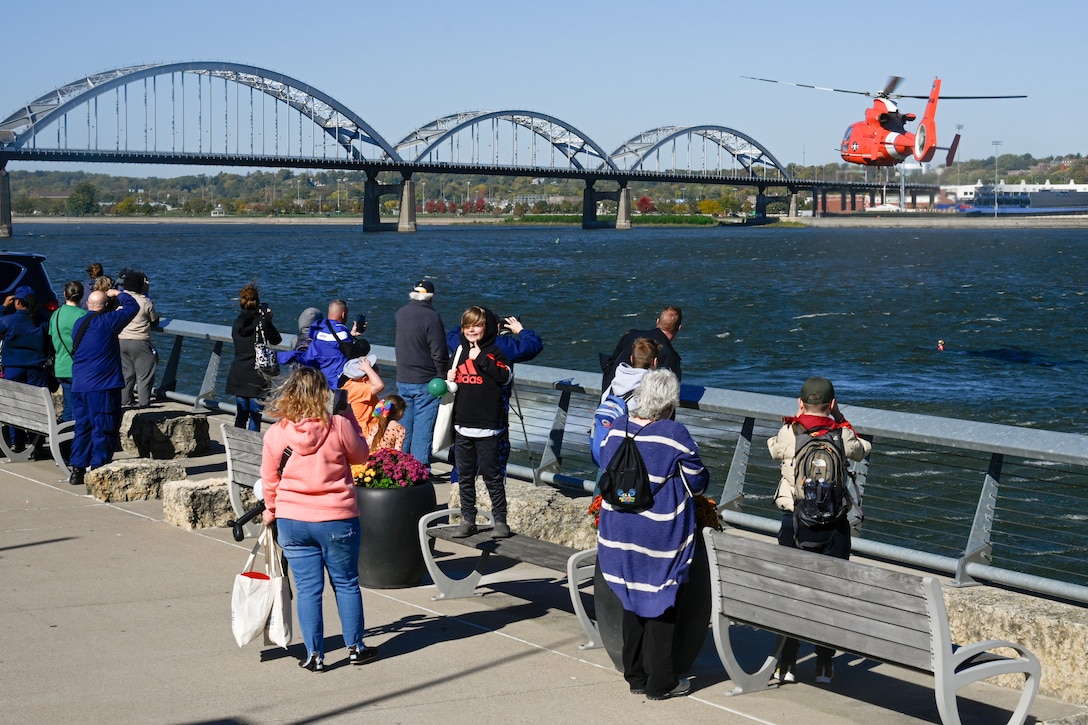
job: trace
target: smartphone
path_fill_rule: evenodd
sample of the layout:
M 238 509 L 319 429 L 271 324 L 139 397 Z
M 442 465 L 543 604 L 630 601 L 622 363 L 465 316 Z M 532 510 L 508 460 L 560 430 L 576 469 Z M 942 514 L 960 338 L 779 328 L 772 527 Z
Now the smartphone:
M 365 330 L 366 324 L 366 314 L 361 314 L 356 317 L 355 324 L 357 332 L 361 333 Z

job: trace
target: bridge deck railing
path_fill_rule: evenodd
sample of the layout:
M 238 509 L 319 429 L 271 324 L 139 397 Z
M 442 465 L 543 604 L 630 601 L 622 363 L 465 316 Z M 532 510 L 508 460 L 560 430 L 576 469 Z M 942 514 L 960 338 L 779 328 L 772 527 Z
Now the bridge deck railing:
M 948 574 L 961 586 L 983 581 L 1088 604 L 1088 533 L 1083 525 L 1088 504 L 1088 436 L 844 405 L 842 410 L 860 434 L 873 441 L 873 455 L 855 468 L 864 496 L 864 521 L 855 521 L 854 551 L 864 555 Z M 765 440 L 776 433 L 782 416 L 796 411 L 796 398 L 685 385 L 681 388 L 682 408 L 676 418 L 690 429 L 712 474 L 711 491 L 727 524 L 776 535 L 782 515 L 772 503 L 779 476 L 778 462 L 770 459 Z M 539 484 L 591 492 L 597 472 L 589 454 L 589 429 L 600 394 L 600 374 L 519 363 L 511 406 L 511 474 Z M 165 319 L 155 335 L 168 339 L 171 351 L 163 369 L 159 395 L 201 407 L 234 412 L 233 404 L 218 397 L 224 348 L 232 355 L 229 326 Z M 373 346 L 386 386 L 394 385 L 395 356 L 391 347 Z M 179 382 L 200 379 L 199 388 L 179 392 Z M 285 335 L 281 348 L 290 349 L 296 339 Z

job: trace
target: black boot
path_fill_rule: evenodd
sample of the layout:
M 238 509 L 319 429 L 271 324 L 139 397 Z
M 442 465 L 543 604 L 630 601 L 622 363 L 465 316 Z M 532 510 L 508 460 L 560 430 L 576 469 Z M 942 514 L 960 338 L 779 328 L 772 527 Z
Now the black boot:
M 85 479 L 86 469 L 79 467 L 73 467 L 70 474 L 69 481 L 70 485 L 85 485 Z

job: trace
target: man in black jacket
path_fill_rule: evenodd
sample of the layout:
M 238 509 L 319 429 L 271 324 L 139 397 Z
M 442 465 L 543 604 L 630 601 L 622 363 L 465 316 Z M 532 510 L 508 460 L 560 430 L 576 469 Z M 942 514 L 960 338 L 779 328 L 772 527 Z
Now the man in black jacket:
M 434 427 L 438 412 L 440 400 L 429 392 L 428 383 L 434 378 L 445 378 L 448 366 L 448 354 L 443 323 L 432 302 L 435 291 L 434 284 L 427 279 L 417 283 L 410 294 L 410 302 L 395 312 L 395 346 L 398 392 L 409 405 L 400 423 L 406 428 L 404 450 L 410 453 L 425 465 L 429 465 Z
M 630 330 L 625 333 L 610 356 L 606 358 L 603 353 L 601 362 L 603 374 L 602 383 L 602 390 L 607 390 L 614 378 L 617 367 L 624 362 L 630 363 L 635 341 L 641 338 L 647 338 L 657 341 L 661 346 L 657 359 L 657 367 L 671 370 L 681 381 L 681 358 L 672 345 L 672 341 L 680 331 L 682 320 L 682 312 L 679 307 L 670 306 L 663 308 L 656 321 L 656 328 L 646 331 Z

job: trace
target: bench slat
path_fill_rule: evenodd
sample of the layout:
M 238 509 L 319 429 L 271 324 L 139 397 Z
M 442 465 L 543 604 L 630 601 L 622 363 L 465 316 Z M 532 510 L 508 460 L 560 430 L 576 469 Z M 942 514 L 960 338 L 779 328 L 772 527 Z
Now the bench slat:
M 734 587 L 764 591 L 768 597 L 781 602 L 780 608 L 785 608 L 796 602 L 809 602 L 816 607 L 835 607 L 850 616 L 887 622 L 889 626 L 915 631 L 923 634 L 928 649 L 929 630 L 924 598 L 873 589 L 866 590 L 859 585 L 845 584 L 841 587 L 822 589 L 807 583 L 802 576 L 792 582 L 789 578 L 777 579 L 754 573 L 723 569 L 721 573 L 726 598 L 751 601 L 735 594 Z M 795 613 L 799 616 L 807 616 L 802 607 L 795 607 Z M 845 597 L 847 602 L 840 602 Z
M 490 539 L 490 532 L 486 530 L 471 537 L 461 538 L 454 538 L 455 527 L 432 527 L 427 530 L 428 535 L 458 544 L 475 548 L 499 556 L 559 571 L 565 572 L 569 557 L 578 551 L 573 548 L 523 535 L 513 534 L 510 538 L 498 539 Z
M 776 611 L 765 603 L 750 603 L 734 600 L 724 604 L 726 618 L 778 633 L 791 635 L 803 640 L 822 644 L 860 655 L 926 672 L 932 672 L 932 658 L 929 649 L 921 650 L 904 643 L 883 640 L 868 632 L 851 630 L 846 628 L 855 622 L 841 618 L 842 626 L 833 626 L 827 622 L 813 623 L 784 612 Z

